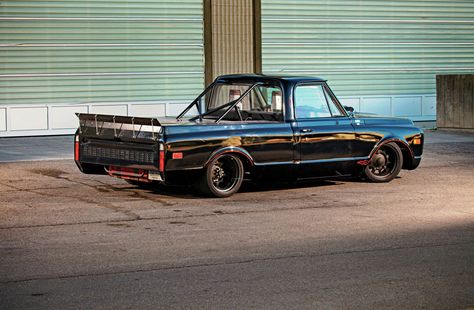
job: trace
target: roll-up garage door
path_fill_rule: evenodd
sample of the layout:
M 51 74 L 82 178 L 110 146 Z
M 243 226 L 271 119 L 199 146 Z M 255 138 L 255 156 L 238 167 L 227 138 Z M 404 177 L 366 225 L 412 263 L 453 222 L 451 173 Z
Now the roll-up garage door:
M 0 60 L 1 64 L 0 81 L 0 135 L 20 135 L 70 132 L 77 125 L 74 112 L 106 113 L 153 116 L 176 115 L 185 102 L 189 101 L 201 91 L 204 83 L 203 48 L 203 25 L 202 0 L 169 0 L 165 1 L 147 0 L 75 0 L 33 1 L 16 0 L 0 2 Z
M 333 89 L 343 102 L 354 107 L 359 111 L 398 116 L 407 116 L 415 120 L 435 120 L 435 74 L 474 72 L 474 1 L 406 1 L 346 0 L 324 1 L 300 0 L 291 1 L 275 0 L 262 0 L 262 39 L 263 69 L 264 73 L 317 75 L 327 78 Z

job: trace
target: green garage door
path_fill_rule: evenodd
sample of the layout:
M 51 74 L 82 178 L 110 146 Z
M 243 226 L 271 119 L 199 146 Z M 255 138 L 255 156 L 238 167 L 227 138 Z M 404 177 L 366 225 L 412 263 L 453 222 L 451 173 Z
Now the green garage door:
M 203 54 L 203 27 L 202 0 L 169 0 L 165 1 L 147 0 L 82 0 L 28 1 L 27 0 L 0 1 L 0 109 L 7 106 L 5 114 L 0 110 L 0 136 L 2 129 L 1 121 L 5 118 L 4 130 L 48 130 L 69 126 L 63 122 L 46 121 L 32 128 L 18 122 L 17 110 L 21 105 L 37 108 L 43 105 L 48 108 L 59 105 L 88 105 L 80 111 L 107 111 L 102 103 L 108 103 L 110 107 L 126 104 L 129 108 L 116 110 L 133 115 L 133 104 L 188 101 L 201 91 L 204 83 Z M 163 113 L 176 114 L 173 106 L 157 110 Z M 43 113 L 38 110 L 38 115 L 50 117 L 50 111 Z M 140 106 L 140 115 L 145 110 Z
M 474 1 L 368 1 L 343 0 L 327 1 L 299 0 L 292 1 L 274 0 L 262 0 L 262 19 L 263 71 L 267 73 L 300 74 L 318 75 L 327 78 L 337 95 L 360 110 L 377 113 L 411 117 L 415 119 L 435 119 L 435 74 L 474 72 Z

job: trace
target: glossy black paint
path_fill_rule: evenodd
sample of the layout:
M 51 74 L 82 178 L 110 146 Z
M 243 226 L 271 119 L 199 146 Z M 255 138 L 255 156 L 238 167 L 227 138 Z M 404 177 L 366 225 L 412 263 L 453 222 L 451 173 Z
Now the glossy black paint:
M 213 157 L 225 152 L 235 153 L 242 159 L 249 177 L 258 179 L 262 177 L 281 178 L 306 178 L 349 175 L 362 170 L 361 161 L 368 160 L 380 145 L 386 142 L 395 142 L 401 147 L 404 157 L 404 169 L 416 169 L 421 159 L 424 144 L 414 146 L 412 142 L 415 137 L 423 138 L 423 132 L 407 119 L 382 117 L 360 116 L 354 117 L 346 113 L 331 91 L 330 95 L 344 112 L 342 116 L 300 120 L 296 120 L 293 104 L 293 93 L 296 86 L 302 83 L 309 84 L 326 84 L 325 80 L 319 78 L 254 75 L 228 75 L 217 78 L 216 83 L 264 83 L 278 85 L 282 90 L 284 109 L 284 122 L 258 121 L 223 121 L 216 123 L 211 119 L 194 120 L 158 119 L 162 129 L 154 145 L 145 145 L 141 142 L 130 141 L 126 143 L 117 138 L 101 134 L 96 137 L 92 134 L 80 136 L 81 149 L 83 144 L 112 144 L 130 149 L 141 148 L 152 150 L 158 155 L 158 144 L 162 142 L 165 152 L 165 167 L 163 177 L 167 183 L 180 183 L 184 179 L 189 182 L 199 173 Z M 77 163 L 84 172 L 88 172 L 84 167 L 92 165 L 96 172 L 99 165 L 112 165 L 138 168 L 140 164 L 94 158 L 85 160 L 81 157 Z M 153 167 L 143 165 L 143 169 L 158 169 L 158 160 Z M 182 158 L 173 160 L 173 153 L 182 153 Z

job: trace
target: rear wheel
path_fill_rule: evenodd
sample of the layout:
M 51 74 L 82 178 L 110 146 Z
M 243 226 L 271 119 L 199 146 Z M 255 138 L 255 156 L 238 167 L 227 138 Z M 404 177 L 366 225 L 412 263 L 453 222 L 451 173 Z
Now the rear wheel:
M 364 170 L 364 175 L 370 180 L 374 182 L 388 182 L 394 179 L 399 173 L 403 165 L 403 156 L 399 146 L 395 143 L 388 143 L 383 145 L 382 145 L 372 157 L 369 163 Z
M 238 156 L 231 154 L 224 154 L 215 158 L 208 164 L 198 182 L 196 185 L 198 190 L 205 195 L 222 198 L 230 196 L 239 190 L 243 181 L 244 171 L 243 163 Z

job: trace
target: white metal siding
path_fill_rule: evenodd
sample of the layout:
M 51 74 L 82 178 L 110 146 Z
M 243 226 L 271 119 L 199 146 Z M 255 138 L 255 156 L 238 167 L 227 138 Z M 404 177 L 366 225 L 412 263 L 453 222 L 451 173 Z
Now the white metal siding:
M 174 103 L 180 107 L 200 92 L 204 84 L 203 47 L 203 23 L 202 0 L 169 0 L 165 1 L 147 0 L 102 0 L 22 1 L 16 0 L 0 2 L 0 136 L 70 132 L 77 124 L 73 112 L 92 112 L 96 111 L 134 115 L 154 115 L 175 114 L 179 109 Z M 29 123 L 22 122 L 21 113 L 38 116 L 25 118 Z
M 298 0 L 289 2 L 281 0 L 262 0 L 262 18 L 263 72 L 268 73 L 317 75 L 327 78 L 335 93 L 347 103 L 361 110 L 428 120 L 435 118 L 435 74 L 474 72 L 474 1 L 412 1 L 346 0 L 324 1 Z

